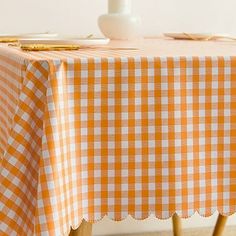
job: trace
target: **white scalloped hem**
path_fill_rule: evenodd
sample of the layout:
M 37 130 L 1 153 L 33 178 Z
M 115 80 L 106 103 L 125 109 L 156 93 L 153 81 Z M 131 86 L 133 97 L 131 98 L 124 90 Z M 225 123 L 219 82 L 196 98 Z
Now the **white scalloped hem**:
M 236 213 L 236 209 L 235 212 L 224 213 L 224 212 L 216 210 L 215 211 L 208 214 L 202 214 L 197 210 L 192 213 L 193 214 L 185 215 L 180 214 L 180 212 L 176 211 L 170 214 L 169 216 L 165 217 L 158 216 L 152 212 L 147 214 L 140 218 L 132 216 L 131 214 L 127 214 L 127 216 L 122 218 L 114 218 L 110 217 L 106 214 L 100 217 L 99 219 L 91 220 L 89 218 L 83 217 L 78 223 L 74 224 L 70 223 L 68 226 L 69 229 L 62 235 L 67 236 L 68 236 L 71 230 L 71 228 L 74 230 L 78 229 L 83 220 L 93 224 L 99 222 L 105 217 L 106 217 L 110 220 L 116 222 L 120 222 L 125 220 L 129 217 L 130 217 L 135 220 L 140 221 L 145 220 L 152 216 L 153 216 L 157 219 L 161 220 L 165 220 L 169 219 L 175 214 L 177 214 L 180 218 L 185 219 L 187 219 L 191 217 L 197 213 L 199 216 L 204 217 L 209 217 L 217 213 L 218 214 L 229 217 L 230 216 Z

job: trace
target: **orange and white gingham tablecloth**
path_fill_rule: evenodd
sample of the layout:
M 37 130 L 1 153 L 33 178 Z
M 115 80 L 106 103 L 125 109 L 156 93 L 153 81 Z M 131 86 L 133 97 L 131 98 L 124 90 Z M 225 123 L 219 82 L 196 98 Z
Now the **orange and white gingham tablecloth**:
M 236 42 L 210 42 L 180 41 L 157 39 L 147 39 L 122 45 L 112 42 L 107 48 L 83 49 L 78 51 L 44 52 L 23 52 L 19 49 L 0 43 L 0 235 L 66 235 L 71 227 L 76 228 L 83 218 L 91 222 L 99 221 L 105 215 L 114 220 L 121 220 L 130 215 L 137 219 L 143 219 L 152 214 L 161 219 L 170 218 L 175 211 L 182 217 L 189 217 L 196 212 L 206 217 L 217 211 L 224 215 L 236 213 Z M 124 46 L 140 48 L 137 50 L 118 50 L 111 49 Z

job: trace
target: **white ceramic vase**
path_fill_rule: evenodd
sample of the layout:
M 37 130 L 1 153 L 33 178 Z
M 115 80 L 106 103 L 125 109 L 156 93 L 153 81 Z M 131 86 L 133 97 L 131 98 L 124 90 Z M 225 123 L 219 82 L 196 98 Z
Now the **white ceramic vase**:
M 131 0 L 108 0 L 108 14 L 103 15 L 99 17 L 98 22 L 100 29 L 105 36 L 111 39 L 124 40 L 134 39 L 140 36 L 140 29 L 141 21 L 140 17 L 135 16 L 131 14 Z

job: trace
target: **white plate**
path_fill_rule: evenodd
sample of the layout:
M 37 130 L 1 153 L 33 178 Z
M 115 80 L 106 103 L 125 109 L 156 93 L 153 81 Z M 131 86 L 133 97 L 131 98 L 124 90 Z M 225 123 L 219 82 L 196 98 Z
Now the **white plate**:
M 20 38 L 19 43 L 23 45 L 32 44 L 38 44 L 57 45 L 71 45 L 88 46 L 105 45 L 109 43 L 110 40 L 107 38 L 88 38 L 90 39 L 84 38 L 50 38 L 52 39 L 44 38 L 33 38 L 29 39 L 21 39 Z
M 40 33 L 42 34 L 38 33 L 40 34 L 25 34 L 20 36 L 20 38 L 54 38 L 58 36 L 58 34 L 54 33 Z
M 17 35 L 9 34 L 0 34 L 0 39 L 3 38 L 18 38 L 16 39 L 25 38 L 54 38 L 58 36 L 58 34 L 54 33 L 40 33 L 34 34 L 36 33 L 31 33 L 29 34 L 21 34 Z
M 196 40 L 206 40 L 214 36 L 213 34 L 207 33 L 164 33 L 164 36 L 175 39 L 179 39 Z

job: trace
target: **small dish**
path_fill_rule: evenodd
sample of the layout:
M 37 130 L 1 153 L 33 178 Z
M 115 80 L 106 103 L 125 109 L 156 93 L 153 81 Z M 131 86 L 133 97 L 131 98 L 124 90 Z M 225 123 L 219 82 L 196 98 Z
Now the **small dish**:
M 29 33 L 31 34 L 25 34 L 19 35 L 19 38 L 54 38 L 58 36 L 58 34 L 56 33 L 36 33 L 38 34 L 34 33 Z
M 164 33 L 164 36 L 167 37 L 175 39 L 190 40 L 208 40 L 215 36 L 213 34 L 205 33 L 186 33 L 182 32 L 184 33 Z
M 6 42 L 4 43 L 11 42 L 16 42 L 20 39 L 23 38 L 36 38 L 34 37 L 41 38 L 52 38 L 52 37 L 54 38 L 58 36 L 58 34 L 52 33 L 40 33 L 34 34 L 36 33 L 32 33 L 28 34 L 21 34 L 17 35 L 13 34 L 0 34 L 0 42 Z
M 27 38 L 29 39 L 23 38 L 25 39 L 19 39 L 19 43 L 22 45 L 32 44 L 55 45 L 76 45 L 84 47 L 91 46 L 101 45 L 105 45 L 109 43 L 110 40 L 107 38 L 49 38 Z

